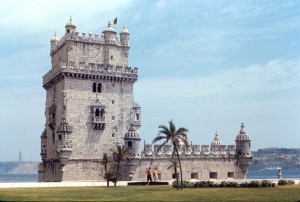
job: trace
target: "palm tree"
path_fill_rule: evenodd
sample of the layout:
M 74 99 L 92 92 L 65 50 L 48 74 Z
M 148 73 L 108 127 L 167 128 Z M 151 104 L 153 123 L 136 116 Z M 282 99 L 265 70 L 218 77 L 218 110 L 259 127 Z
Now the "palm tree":
M 108 188 L 109 184 L 111 173 L 107 171 L 107 168 L 108 164 L 112 162 L 110 158 L 108 156 L 106 152 L 105 154 L 104 152 L 103 157 L 100 163 L 104 166 L 105 174 L 104 178 L 107 180 L 107 186 Z
M 179 181 L 177 171 L 178 166 L 178 162 L 174 159 L 173 159 L 170 161 L 171 163 L 167 169 L 174 169 L 175 177 L 176 175 L 176 179 L 177 185 L 176 183 L 176 188 L 179 189 Z
M 115 151 L 113 151 L 113 157 L 114 161 L 118 162 L 117 163 L 117 167 L 115 183 L 114 185 L 116 186 L 117 180 L 118 180 L 119 172 L 121 161 L 123 161 L 126 157 L 130 155 L 131 152 L 129 148 L 125 149 L 125 148 L 126 147 L 122 146 L 117 145 L 117 150 Z
M 181 190 L 183 181 L 182 176 L 182 170 L 179 153 L 178 152 L 178 147 L 180 142 L 182 142 L 186 145 L 188 144 L 187 141 L 187 135 L 188 129 L 182 127 L 177 130 L 176 129 L 175 125 L 172 120 L 170 121 L 169 122 L 169 129 L 167 126 L 161 125 L 158 127 L 161 129 L 158 134 L 157 137 L 154 138 L 152 142 L 154 143 L 159 141 L 164 140 L 158 149 L 158 152 L 161 148 L 163 146 L 169 142 L 173 145 L 173 154 L 175 151 L 179 165 L 180 169 L 181 185 Z

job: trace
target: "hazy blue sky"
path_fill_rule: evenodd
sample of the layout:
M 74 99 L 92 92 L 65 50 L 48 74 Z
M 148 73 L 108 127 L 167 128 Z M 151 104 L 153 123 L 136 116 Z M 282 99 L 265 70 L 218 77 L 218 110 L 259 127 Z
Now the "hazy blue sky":
M 60 38 L 64 32 L 67 21 L 71 15 L 79 32 L 101 33 L 107 26 L 107 22 L 118 16 L 118 31 L 125 23 L 130 33 L 131 45 L 128 65 L 139 68 L 139 79 L 135 86 L 135 100 L 142 106 L 142 127 L 140 131 L 143 140 L 150 142 L 157 134 L 159 124 L 167 124 L 171 117 L 178 127 L 183 126 L 189 129 L 189 139 L 195 144 L 210 144 L 216 131 L 224 144 L 234 144 L 235 138 L 239 131 L 241 122 L 245 123 L 247 131 L 252 141 L 253 150 L 266 147 L 300 147 L 300 77 L 300 1 L 244 1 L 220 1 L 212 0 L 208 1 L 163 0 L 159 1 L 139 0 L 101 1 L 92 0 L 88 1 L 65 0 L 39 1 L 0 0 L 0 153 L 0 161 L 18 160 L 18 151 L 22 148 L 23 160 L 40 160 L 40 136 L 44 128 L 45 91 L 42 87 L 42 77 L 50 68 L 50 40 L 55 31 Z

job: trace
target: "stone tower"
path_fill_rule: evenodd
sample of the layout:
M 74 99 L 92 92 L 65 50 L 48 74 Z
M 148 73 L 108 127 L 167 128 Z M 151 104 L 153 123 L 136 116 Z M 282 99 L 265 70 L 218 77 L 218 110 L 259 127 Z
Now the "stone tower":
M 81 35 L 76 30 L 75 24 L 71 18 L 65 26 L 65 34 L 59 39 L 56 32 L 50 42 L 51 70 L 43 76 L 43 86 L 46 91 L 46 105 L 45 110 L 46 122 L 44 131 L 41 136 L 41 154 L 42 162 L 39 166 L 39 181 L 97 180 L 103 179 L 103 173 L 101 169 L 100 160 L 105 152 L 109 154 L 119 145 L 123 145 L 125 134 L 138 134 L 138 130 L 141 125 L 141 107 L 134 102 L 133 91 L 133 84 L 138 80 L 138 69 L 128 67 L 129 41 L 129 33 L 124 25 L 119 38 L 109 22 L 107 28 L 103 31 L 101 36 L 83 33 Z M 137 145 L 140 137 L 133 137 L 133 143 L 136 154 L 140 155 Z

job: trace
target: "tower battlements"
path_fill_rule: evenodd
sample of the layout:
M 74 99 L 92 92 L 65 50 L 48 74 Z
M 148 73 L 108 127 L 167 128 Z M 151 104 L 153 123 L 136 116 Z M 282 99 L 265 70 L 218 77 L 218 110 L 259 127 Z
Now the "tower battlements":
M 82 43 L 86 43 L 88 45 L 92 45 L 90 46 L 96 45 L 100 45 L 98 46 L 109 44 L 109 45 L 118 46 L 128 46 L 129 48 L 129 44 L 122 44 L 119 37 L 116 35 L 114 38 L 110 39 L 105 39 L 104 34 L 101 34 L 100 38 L 98 33 L 96 33 L 95 32 L 94 37 L 92 33 L 89 33 L 87 36 L 86 32 L 82 32 L 80 36 L 80 34 L 79 32 L 75 32 L 75 34 L 69 35 L 63 35 L 61 39 L 57 38 L 57 40 L 55 44 L 51 50 L 51 54 L 55 54 L 66 42 L 66 41 L 70 41 Z
M 101 37 L 96 33 L 93 37 L 92 32 L 87 35 L 84 31 L 81 35 L 76 30 L 75 22 L 74 24 L 71 17 L 65 28 L 65 33 L 60 40 L 56 34 L 56 32 L 50 42 L 51 44 L 50 53 L 52 66 L 50 70 L 43 78 L 43 85 L 44 87 L 48 86 L 49 81 L 53 81 L 60 77 L 68 76 L 73 77 L 86 79 L 90 78 L 95 79 L 99 79 L 115 81 L 129 81 L 136 82 L 138 75 L 138 68 L 134 67 L 135 68 L 128 67 L 128 59 L 130 42 L 129 39 L 129 32 L 124 24 L 122 31 L 119 33 L 119 37 L 117 36 L 117 32 L 114 30 L 109 21 L 107 29 L 103 30 Z

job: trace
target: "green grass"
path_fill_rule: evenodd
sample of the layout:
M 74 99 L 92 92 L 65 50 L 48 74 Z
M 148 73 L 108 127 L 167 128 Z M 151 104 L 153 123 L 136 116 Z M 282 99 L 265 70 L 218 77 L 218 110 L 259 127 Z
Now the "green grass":
M 0 201 L 260 201 L 281 201 L 279 202 L 288 201 L 300 201 L 300 185 L 296 185 L 294 186 L 286 186 L 271 188 L 194 188 L 179 190 L 174 189 L 170 186 L 136 186 L 114 187 L 89 187 L 55 188 L 29 188 L 7 189 L 0 189 Z

